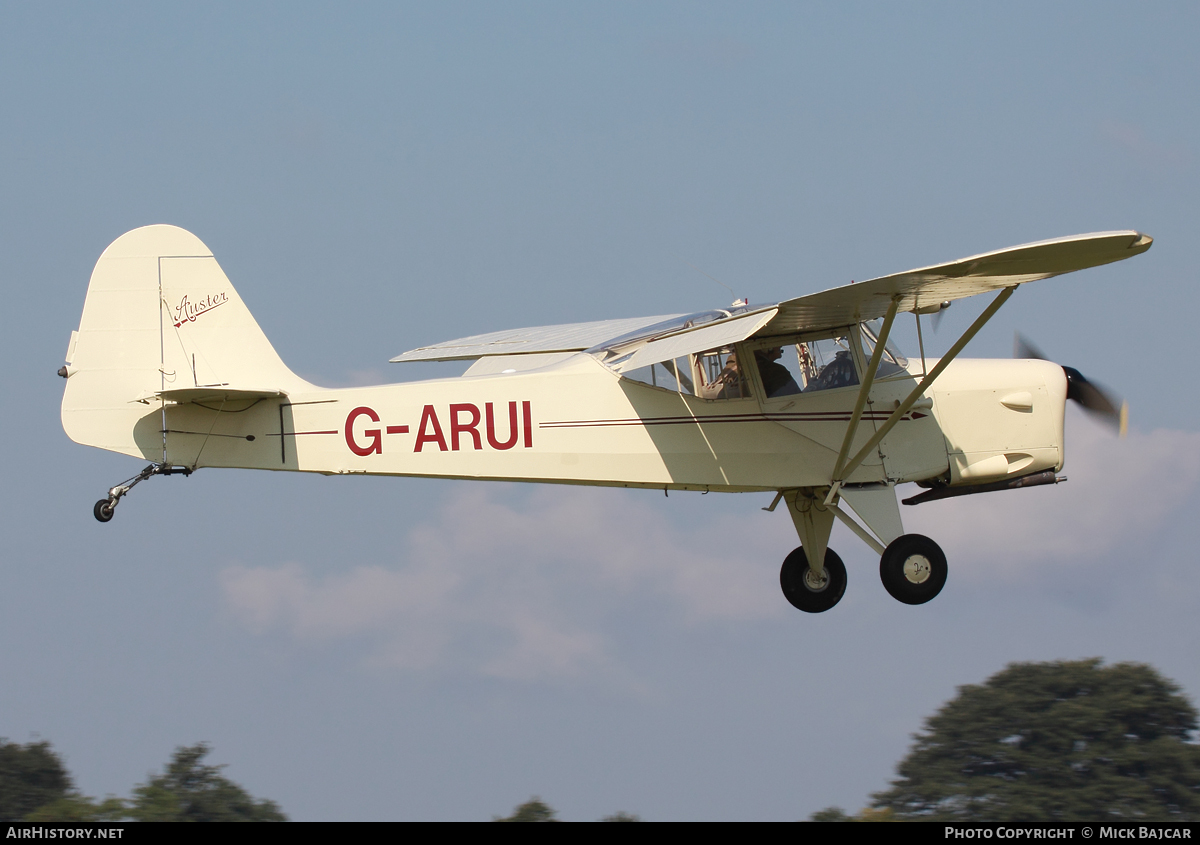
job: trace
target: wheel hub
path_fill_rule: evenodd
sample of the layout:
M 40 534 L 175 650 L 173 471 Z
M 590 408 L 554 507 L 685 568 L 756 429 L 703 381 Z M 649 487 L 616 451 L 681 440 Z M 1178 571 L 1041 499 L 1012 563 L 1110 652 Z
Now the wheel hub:
M 804 584 L 807 589 L 812 592 L 821 592 L 828 586 L 830 581 L 828 573 L 823 569 L 821 573 L 816 573 L 810 568 L 806 568 L 803 577 Z
M 914 554 L 905 559 L 903 566 L 903 573 L 906 580 L 913 584 L 921 584 L 930 578 L 932 571 L 932 566 L 928 558 L 920 554 Z

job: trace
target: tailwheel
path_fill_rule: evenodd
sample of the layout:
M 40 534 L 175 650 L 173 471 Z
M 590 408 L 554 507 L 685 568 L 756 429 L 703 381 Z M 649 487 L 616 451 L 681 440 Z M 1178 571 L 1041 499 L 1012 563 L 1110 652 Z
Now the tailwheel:
M 795 607 L 805 612 L 816 613 L 825 611 L 837 604 L 845 592 L 847 581 L 846 569 L 840 557 L 831 549 L 826 549 L 823 570 L 820 576 L 810 568 L 803 547 L 798 547 L 785 558 L 780 573 L 780 584 L 785 597 Z
M 103 523 L 110 521 L 114 517 L 116 502 L 114 499 L 106 498 L 97 501 L 94 506 L 93 512 L 96 519 Z
M 138 484 L 156 475 L 164 475 L 181 474 L 186 477 L 194 470 L 190 467 L 169 465 L 165 463 L 150 464 L 138 474 L 109 489 L 107 498 L 99 500 L 94 504 L 93 513 L 98 522 L 106 523 L 112 519 L 117 505 L 121 499 L 126 495 Z
M 926 603 L 939 594 L 946 581 L 948 570 L 945 554 L 932 539 L 918 534 L 905 534 L 888 545 L 880 559 L 880 576 L 885 588 L 892 597 L 906 604 L 915 605 Z

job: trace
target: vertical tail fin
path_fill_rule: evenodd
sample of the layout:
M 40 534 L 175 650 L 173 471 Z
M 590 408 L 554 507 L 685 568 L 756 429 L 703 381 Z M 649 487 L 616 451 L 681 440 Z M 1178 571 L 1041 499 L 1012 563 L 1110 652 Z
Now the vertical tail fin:
M 211 388 L 286 393 L 309 386 L 285 366 L 206 246 L 192 234 L 174 226 L 156 225 L 130 231 L 113 242 L 102 254 L 92 274 L 78 331 L 72 334 L 66 370 L 68 379 L 62 406 L 63 429 L 76 442 L 153 460 L 163 457 L 162 425 L 158 421 L 164 392 Z

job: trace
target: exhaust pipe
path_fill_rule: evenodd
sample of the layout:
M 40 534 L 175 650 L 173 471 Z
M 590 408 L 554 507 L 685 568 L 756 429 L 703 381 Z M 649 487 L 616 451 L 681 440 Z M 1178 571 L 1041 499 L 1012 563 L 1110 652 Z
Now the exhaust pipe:
M 938 486 L 916 495 L 902 500 L 904 505 L 915 505 L 930 501 L 974 494 L 1039 486 L 1064 482 L 1068 480 L 1066 476 L 1056 476 L 1052 469 L 1013 479 L 1006 479 L 995 482 L 958 487 Z

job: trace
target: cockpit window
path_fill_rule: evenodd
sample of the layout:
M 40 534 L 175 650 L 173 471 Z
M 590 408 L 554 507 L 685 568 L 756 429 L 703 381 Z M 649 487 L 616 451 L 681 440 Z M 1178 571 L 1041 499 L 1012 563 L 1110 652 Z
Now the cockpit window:
M 796 394 L 859 385 L 859 379 L 848 335 L 799 341 L 793 337 L 774 346 L 760 346 L 753 351 L 755 364 L 767 399 L 778 398 Z
M 731 348 L 727 347 L 702 353 L 696 356 L 696 370 L 698 378 L 695 394 L 706 399 L 726 399 L 745 398 L 751 396 L 750 386 L 742 364 L 738 358 L 738 354 Z
M 690 395 L 694 395 L 693 379 L 691 377 L 689 362 L 686 358 L 665 361 L 621 373 L 623 377 L 659 388 Z
M 790 345 L 755 349 L 753 355 L 766 398 L 772 398 L 802 393 L 796 345 Z
M 737 354 L 731 346 L 691 356 L 667 360 L 653 365 L 623 372 L 622 377 L 658 388 L 711 400 L 745 398 L 752 395 L 749 382 L 739 363 Z
M 859 380 L 850 346 L 850 338 L 846 336 L 835 337 L 803 342 L 797 345 L 801 378 L 804 392 L 808 392 L 859 385 Z
M 880 379 L 903 374 L 907 374 L 908 360 L 889 338 L 885 346 L 875 378 Z M 863 345 L 863 353 L 868 362 L 874 352 L 878 336 L 882 326 L 882 321 L 876 320 L 861 324 Z

